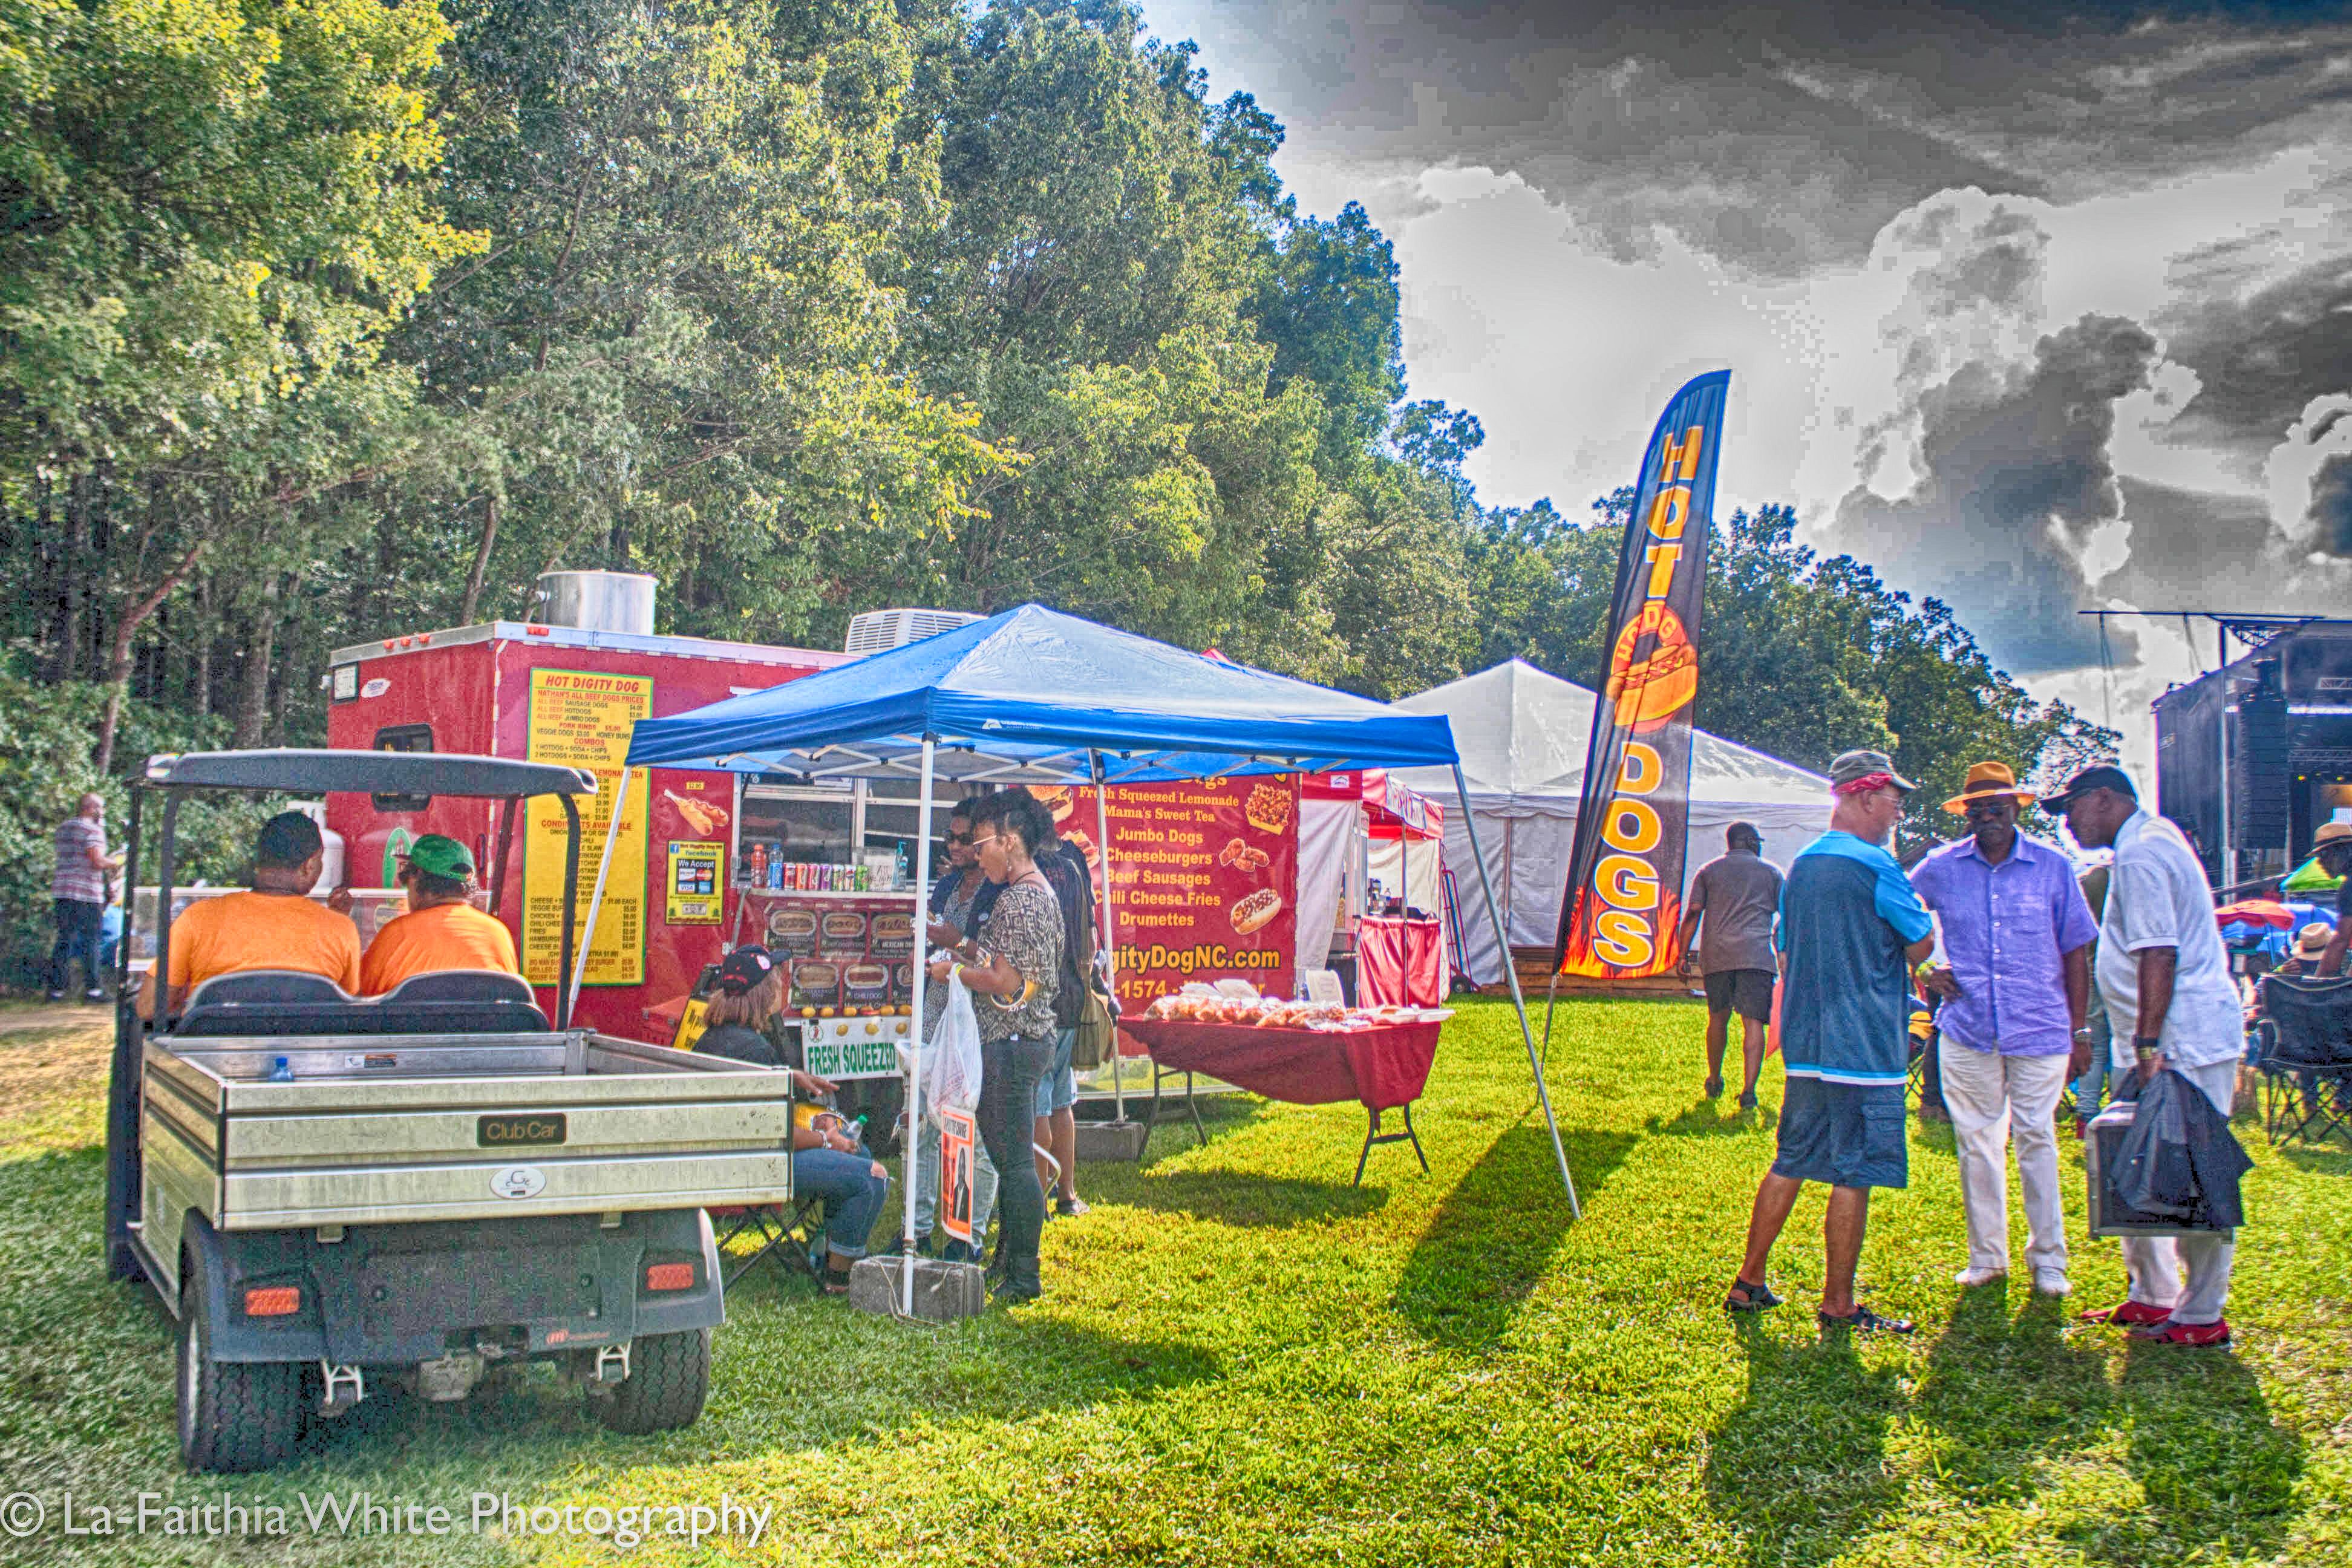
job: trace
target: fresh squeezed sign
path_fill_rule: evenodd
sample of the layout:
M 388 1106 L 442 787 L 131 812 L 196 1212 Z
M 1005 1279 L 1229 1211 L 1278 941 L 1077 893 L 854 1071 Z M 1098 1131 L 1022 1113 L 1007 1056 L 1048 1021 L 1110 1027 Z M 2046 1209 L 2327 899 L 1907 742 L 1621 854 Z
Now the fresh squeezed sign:
M 1298 781 L 1295 775 L 1277 775 L 1112 787 L 1108 805 L 1118 983 L 1123 1008 L 1132 1011 L 1196 978 L 1242 977 L 1269 994 L 1290 994 L 1295 954 Z M 1099 868 L 1095 794 L 1091 788 L 1034 790 L 1055 813 L 1057 831 Z
M 1556 967 L 1562 973 L 1610 979 L 1664 974 L 1680 962 L 1680 901 L 1687 827 L 1692 719 L 1698 683 L 1698 640 L 1712 505 L 1728 372 L 1694 378 L 1670 400 L 1646 450 L 1620 560 L 1610 625 L 1611 667 L 1594 717 L 1570 868 L 1556 949 Z

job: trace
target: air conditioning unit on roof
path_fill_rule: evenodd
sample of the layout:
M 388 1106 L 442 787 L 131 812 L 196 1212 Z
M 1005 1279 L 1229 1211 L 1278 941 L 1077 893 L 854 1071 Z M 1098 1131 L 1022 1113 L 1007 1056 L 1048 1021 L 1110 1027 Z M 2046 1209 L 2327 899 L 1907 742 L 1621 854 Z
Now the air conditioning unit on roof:
M 918 641 L 984 618 L 974 613 L 923 608 L 891 608 L 857 614 L 849 624 L 844 650 L 852 655 L 875 654 Z

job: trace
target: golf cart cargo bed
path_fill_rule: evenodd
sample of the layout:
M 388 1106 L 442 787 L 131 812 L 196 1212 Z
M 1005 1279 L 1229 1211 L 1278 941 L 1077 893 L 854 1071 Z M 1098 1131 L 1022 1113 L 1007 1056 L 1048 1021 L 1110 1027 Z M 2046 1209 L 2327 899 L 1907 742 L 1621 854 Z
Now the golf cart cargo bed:
M 791 1193 L 791 1096 L 785 1074 L 577 1031 L 536 1034 L 351 1037 L 329 1036 L 150 1040 L 145 1044 L 142 1139 L 152 1173 L 218 1231 L 238 1231 L 782 1203 Z M 292 1081 L 271 1079 L 282 1058 Z

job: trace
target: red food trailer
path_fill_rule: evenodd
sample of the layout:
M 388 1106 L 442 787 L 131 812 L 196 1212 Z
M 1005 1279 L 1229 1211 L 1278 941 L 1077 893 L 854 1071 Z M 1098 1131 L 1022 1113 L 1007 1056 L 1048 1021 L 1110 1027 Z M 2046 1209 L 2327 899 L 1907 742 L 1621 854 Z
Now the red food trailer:
M 328 676 L 330 744 L 339 748 L 459 752 L 570 763 L 595 770 L 605 787 L 583 821 L 580 915 L 584 922 L 632 726 L 638 718 L 680 711 L 847 662 L 852 654 L 650 634 L 652 579 L 584 573 L 551 574 L 545 621 L 506 622 L 394 636 L 335 651 Z M 777 905 L 866 915 L 856 923 L 869 939 L 880 914 L 884 958 L 897 931 L 887 912 L 913 900 L 878 872 L 911 846 L 915 814 L 879 784 L 823 789 L 712 771 L 661 768 L 631 773 L 595 930 L 584 935 L 585 970 L 575 1016 L 584 1026 L 631 1038 L 667 1041 L 684 997 L 729 942 L 765 940 Z M 562 818 L 535 801 L 517 814 L 474 802 L 338 794 L 328 800 L 328 826 L 344 837 L 346 874 L 352 888 L 394 887 L 400 857 L 419 834 L 443 833 L 472 847 L 496 915 L 512 930 L 525 972 L 552 1015 L 561 918 Z M 833 952 L 846 968 L 874 954 Z

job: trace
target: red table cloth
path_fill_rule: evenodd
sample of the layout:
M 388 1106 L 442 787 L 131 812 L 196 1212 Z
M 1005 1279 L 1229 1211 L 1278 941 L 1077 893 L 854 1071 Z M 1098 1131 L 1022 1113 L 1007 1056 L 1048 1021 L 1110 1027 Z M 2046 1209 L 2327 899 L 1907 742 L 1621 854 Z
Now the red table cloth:
M 1357 1001 L 1367 1006 L 1385 1005 L 1426 1007 L 1441 1006 L 1446 997 L 1442 926 L 1437 920 L 1367 916 L 1359 923 L 1357 964 Z
M 1413 1023 L 1345 1032 L 1224 1025 L 1178 1019 L 1122 1019 L 1119 1027 L 1143 1044 L 1161 1068 L 1201 1072 L 1270 1099 L 1311 1105 L 1354 1100 L 1374 1111 L 1408 1105 L 1421 1095 L 1433 1063 L 1442 1026 L 1439 1022 Z

